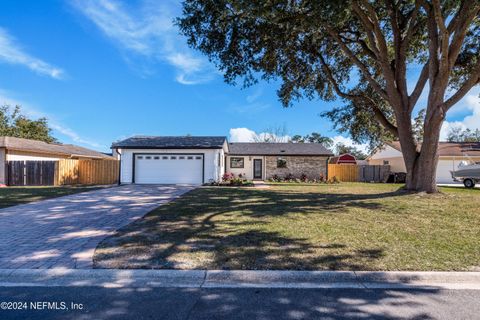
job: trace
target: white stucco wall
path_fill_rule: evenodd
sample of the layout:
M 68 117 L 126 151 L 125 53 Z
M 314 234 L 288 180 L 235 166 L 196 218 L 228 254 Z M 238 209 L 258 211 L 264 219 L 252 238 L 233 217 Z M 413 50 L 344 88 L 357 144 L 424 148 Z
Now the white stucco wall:
M 0 148 L 0 184 L 6 184 L 6 175 L 5 171 L 6 161 L 5 149 L 4 148 Z
M 392 147 L 388 145 L 385 145 L 382 149 L 378 150 L 367 159 L 371 160 L 375 160 L 389 158 L 396 158 L 398 157 L 403 158 L 403 154 L 399 151 Z
M 220 165 L 224 156 L 224 149 L 119 149 L 119 153 L 121 154 L 121 175 L 120 179 L 122 184 L 128 184 L 132 182 L 133 172 L 133 154 L 146 153 L 157 154 L 168 154 L 172 153 L 185 154 L 204 154 L 204 182 L 215 181 L 219 181 L 224 172 L 224 168 L 218 164 L 220 158 Z
M 406 172 L 406 168 L 403 157 L 402 156 L 400 157 L 389 157 L 378 159 L 372 159 L 368 160 L 368 164 L 371 165 L 382 165 L 386 164 L 390 165 L 390 170 L 393 172 Z M 388 160 L 388 163 L 383 162 Z
M 256 159 L 261 159 L 262 161 L 262 178 L 266 177 L 265 176 L 265 157 L 263 156 L 237 156 L 233 155 L 231 156 L 227 156 L 226 165 L 226 172 L 231 173 L 233 173 L 236 177 L 240 174 L 244 175 L 245 179 L 253 180 L 253 160 Z M 244 168 L 231 168 L 230 165 L 230 158 L 233 158 L 231 157 L 238 158 L 244 158 Z

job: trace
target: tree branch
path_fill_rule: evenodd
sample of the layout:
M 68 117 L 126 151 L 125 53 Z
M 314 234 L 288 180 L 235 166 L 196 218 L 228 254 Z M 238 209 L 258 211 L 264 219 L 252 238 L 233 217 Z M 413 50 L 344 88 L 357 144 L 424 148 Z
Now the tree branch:
M 380 66 L 383 72 L 384 78 L 386 85 L 386 91 L 393 99 L 387 99 L 393 107 L 403 107 L 403 103 L 401 106 L 395 101 L 402 100 L 402 96 L 397 89 L 395 73 L 390 63 L 388 55 L 388 46 L 385 38 L 382 32 L 382 29 L 375 10 L 368 0 L 358 0 L 353 2 L 353 6 L 355 12 L 362 12 L 362 8 L 356 4 L 357 1 L 363 5 L 366 9 L 368 13 L 368 18 L 371 22 L 376 42 L 378 46 L 378 59 L 380 63 Z M 355 10 L 356 6 L 357 10 Z
M 415 2 L 415 7 L 411 13 L 408 21 L 408 25 L 406 31 L 403 44 L 404 44 L 404 47 L 409 44 L 411 38 L 415 32 L 418 27 L 419 23 L 416 23 L 418 15 L 420 8 L 420 2 L 421 1 L 417 0 Z
M 354 63 L 360 70 L 374 90 L 383 98 L 389 102 L 389 98 L 387 94 L 377 81 L 373 78 L 368 69 L 355 55 L 345 43 L 341 39 L 339 36 L 330 26 L 326 25 L 327 32 L 336 40 L 342 50 Z
M 352 6 L 355 13 L 359 19 L 362 24 L 364 28 L 368 38 L 371 43 L 372 47 L 372 51 L 374 52 L 377 59 L 379 59 L 379 50 L 377 46 L 376 40 L 374 36 L 373 31 L 374 27 L 373 24 L 365 13 L 361 9 L 356 2 L 353 2 Z
M 338 83 L 334 77 L 332 72 L 328 65 L 324 59 L 321 55 L 319 55 L 320 61 L 324 72 L 337 95 L 343 98 L 351 101 L 357 106 L 354 102 L 358 102 L 361 100 L 371 107 L 371 109 L 374 113 L 376 118 L 384 128 L 390 132 L 396 137 L 398 137 L 398 128 L 389 121 L 385 116 L 383 112 L 379 109 L 374 100 L 367 96 L 363 95 L 356 95 L 349 93 L 347 93 L 341 90 Z
M 401 29 L 398 22 L 398 18 L 399 12 L 394 0 L 388 0 L 387 3 L 389 16 L 393 34 L 394 45 L 395 61 L 395 67 L 393 71 L 397 90 L 401 98 L 403 107 L 407 103 L 407 110 L 409 110 L 408 103 L 409 101 L 407 84 L 406 67 L 406 47 L 404 44 L 404 39 L 402 38 L 402 34 Z
M 449 58 L 449 42 L 450 34 L 445 24 L 444 18 L 443 18 L 441 9 L 440 0 L 432 0 L 432 4 L 433 12 L 435 20 L 437 26 L 440 31 L 440 60 L 439 66 L 441 75 L 448 72 L 449 62 L 448 64 Z
M 448 54 L 449 60 L 449 66 L 451 69 L 454 65 L 457 59 L 461 49 L 469 27 L 471 22 L 480 11 L 480 3 L 477 1 L 464 1 L 461 5 L 459 10 L 455 16 L 452 20 L 448 27 L 449 33 L 452 34 L 453 32 L 453 37 L 450 45 Z M 455 27 L 450 27 L 450 25 L 455 25 Z
M 442 107 L 444 111 L 445 112 L 446 112 L 454 105 L 462 99 L 475 85 L 480 84 L 480 60 L 476 65 L 469 79 L 466 80 L 459 89 L 459 90 L 443 103 Z

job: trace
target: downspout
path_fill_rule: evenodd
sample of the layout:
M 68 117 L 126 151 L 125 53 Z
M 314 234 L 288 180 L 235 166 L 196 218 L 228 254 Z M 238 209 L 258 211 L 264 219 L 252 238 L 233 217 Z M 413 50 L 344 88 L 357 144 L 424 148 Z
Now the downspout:
M 120 187 L 121 183 L 121 158 L 122 154 L 120 153 L 118 148 L 115 148 L 116 153 L 119 155 L 119 165 L 118 180 L 118 184 Z
M 324 177 L 325 181 L 328 181 L 329 179 L 329 171 L 328 173 L 329 162 L 331 158 L 331 156 L 328 156 L 326 162 L 326 177 Z

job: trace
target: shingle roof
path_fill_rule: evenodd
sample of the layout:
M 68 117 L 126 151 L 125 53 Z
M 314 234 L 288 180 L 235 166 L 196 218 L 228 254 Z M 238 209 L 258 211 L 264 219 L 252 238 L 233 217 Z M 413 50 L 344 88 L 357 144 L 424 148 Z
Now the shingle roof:
M 229 143 L 229 154 L 236 155 L 308 155 L 331 156 L 334 154 L 321 144 L 315 143 L 254 143 Z
M 455 143 L 449 142 L 439 142 L 439 146 L 438 151 L 439 156 L 466 156 L 464 155 L 473 156 L 480 156 L 480 143 L 476 142 L 472 143 L 468 142 Z M 389 142 L 388 144 L 395 149 L 401 152 L 401 147 L 399 141 Z
M 69 157 L 73 156 L 104 159 L 112 159 L 112 157 L 102 153 L 89 149 L 74 145 L 66 144 L 50 143 L 34 140 L 12 137 L 1 136 L 0 139 L 0 148 L 5 148 L 13 150 L 51 154 L 68 156 Z
M 149 148 L 172 149 L 218 149 L 222 148 L 226 140 L 226 136 L 134 136 L 121 141 L 115 142 L 112 144 L 112 148 L 144 148 L 149 149 Z

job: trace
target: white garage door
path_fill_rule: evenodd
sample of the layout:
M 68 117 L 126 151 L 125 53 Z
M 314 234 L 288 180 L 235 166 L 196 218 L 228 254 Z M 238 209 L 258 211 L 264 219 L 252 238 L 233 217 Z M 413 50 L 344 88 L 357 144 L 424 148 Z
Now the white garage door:
M 453 182 L 450 171 L 455 170 L 459 163 L 459 161 L 447 160 L 439 160 L 437 166 L 437 174 L 436 172 L 437 183 L 453 183 Z
M 203 179 L 203 155 L 181 154 L 137 154 L 135 157 L 135 183 L 144 184 L 201 184 Z

